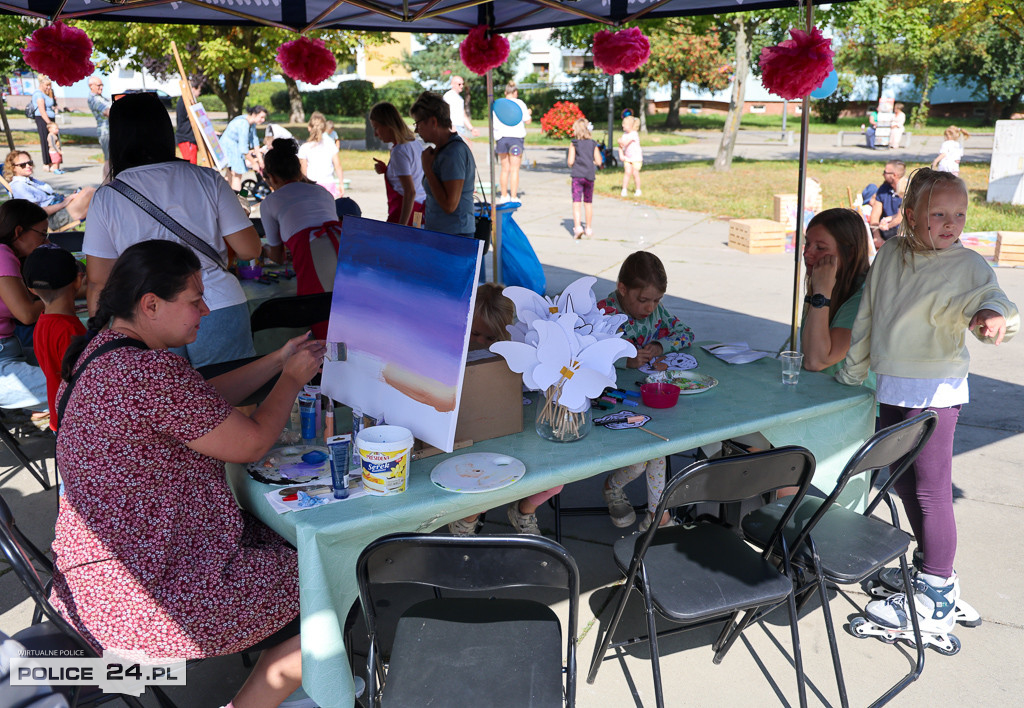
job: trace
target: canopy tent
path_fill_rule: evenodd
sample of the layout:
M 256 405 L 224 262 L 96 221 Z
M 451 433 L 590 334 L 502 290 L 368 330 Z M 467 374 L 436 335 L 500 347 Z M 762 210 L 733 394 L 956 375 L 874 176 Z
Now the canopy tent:
M 796 5 L 795 0 L 505 0 L 491 3 L 485 0 L 0 0 L 0 12 L 32 16 L 52 20 L 86 19 L 190 24 L 267 25 L 304 32 L 316 29 L 338 29 L 432 33 L 463 33 L 484 22 L 485 13 L 490 14 L 492 27 L 499 32 L 511 32 L 593 22 L 616 26 L 639 19 L 757 10 Z
M 507 0 L 496 2 L 489 0 L 0 0 L 0 13 L 32 16 L 51 21 L 79 19 L 215 25 L 266 25 L 303 32 L 319 29 L 340 29 L 378 31 L 413 31 L 423 33 L 464 33 L 483 23 L 502 33 L 592 23 L 618 26 L 635 20 L 806 6 L 806 30 L 812 26 L 814 0 Z M 803 231 L 803 219 L 797 219 L 791 333 L 791 341 L 795 348 L 800 302 Z M 797 214 L 804 214 L 809 98 L 803 99 L 797 194 Z M 494 243 L 494 278 L 501 279 L 500 243 Z M 494 161 L 491 144 L 492 225 L 495 221 L 494 200 Z M 493 89 L 488 72 L 488 103 L 493 103 Z M 493 114 L 488 111 L 493 132 Z

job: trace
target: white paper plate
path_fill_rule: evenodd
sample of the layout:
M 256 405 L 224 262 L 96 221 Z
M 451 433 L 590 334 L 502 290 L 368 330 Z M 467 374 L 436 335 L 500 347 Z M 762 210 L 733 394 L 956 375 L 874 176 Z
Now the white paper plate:
M 680 371 L 698 368 L 698 362 L 692 355 L 682 352 L 674 352 L 656 358 L 658 363 L 667 365 L 667 371 Z M 653 368 L 650 362 L 640 367 L 640 372 L 648 374 L 661 373 L 661 370 Z
M 462 454 L 448 459 L 435 466 L 431 473 L 431 481 L 437 486 L 448 491 L 463 493 L 479 493 L 503 488 L 516 482 L 525 474 L 526 468 L 523 462 L 510 456 L 487 452 Z
M 718 385 L 718 380 L 710 376 L 694 372 L 672 371 L 660 372 L 656 375 L 660 381 L 670 383 L 680 387 L 680 395 L 693 395 L 703 393 Z M 688 389 L 687 386 L 693 386 Z

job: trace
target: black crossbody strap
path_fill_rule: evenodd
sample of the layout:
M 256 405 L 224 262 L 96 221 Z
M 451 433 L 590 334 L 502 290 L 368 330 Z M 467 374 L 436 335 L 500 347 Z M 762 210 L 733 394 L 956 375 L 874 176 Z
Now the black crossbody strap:
M 58 427 L 64 416 L 64 412 L 68 403 L 71 393 L 79 377 L 93 360 L 113 350 L 128 347 L 134 347 L 140 349 L 149 349 L 142 341 L 131 338 L 121 338 L 104 343 L 99 346 L 76 368 L 66 386 L 57 405 L 57 413 Z
M 149 199 L 121 180 L 115 179 L 108 185 L 145 211 L 157 221 L 187 244 L 195 251 L 205 256 L 221 269 L 227 270 L 219 255 L 210 244 L 201 239 L 167 214 Z

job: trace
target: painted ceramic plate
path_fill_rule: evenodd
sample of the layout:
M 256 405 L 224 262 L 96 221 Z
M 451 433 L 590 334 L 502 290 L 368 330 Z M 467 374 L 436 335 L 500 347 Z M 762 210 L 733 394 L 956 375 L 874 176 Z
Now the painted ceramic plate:
M 525 474 L 526 468 L 523 462 L 510 456 L 486 452 L 469 453 L 450 458 L 436 465 L 431 472 L 431 481 L 437 486 L 448 491 L 463 493 L 479 493 L 504 488 L 516 482 Z
M 698 367 L 698 362 L 692 355 L 681 352 L 674 352 L 656 358 L 654 365 L 650 362 L 639 368 L 642 373 L 649 374 L 666 371 L 670 372 L 675 371 L 680 371 L 693 369 Z M 662 365 L 666 368 L 655 368 Z
M 658 376 L 659 379 L 677 386 L 680 388 L 680 395 L 692 395 L 705 392 L 718 385 L 718 380 L 713 377 L 695 372 L 669 371 L 666 375 Z
M 290 485 L 308 483 L 330 474 L 330 465 L 327 447 L 297 445 L 273 449 L 259 461 L 250 464 L 247 469 L 251 477 L 262 483 L 280 485 Z M 315 453 L 322 453 L 323 460 L 317 460 L 322 456 Z

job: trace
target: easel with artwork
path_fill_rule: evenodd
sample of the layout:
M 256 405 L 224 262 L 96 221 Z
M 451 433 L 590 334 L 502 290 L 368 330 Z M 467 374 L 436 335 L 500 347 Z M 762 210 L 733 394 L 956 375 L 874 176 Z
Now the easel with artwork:
M 212 158 L 205 140 L 201 138 L 204 134 L 193 108 L 197 103 L 178 51 L 175 42 L 171 41 L 171 48 L 179 73 L 179 84 L 181 92 L 180 100 L 185 102 L 188 117 L 192 126 L 193 132 L 197 139 L 197 165 L 216 168 L 216 163 Z

